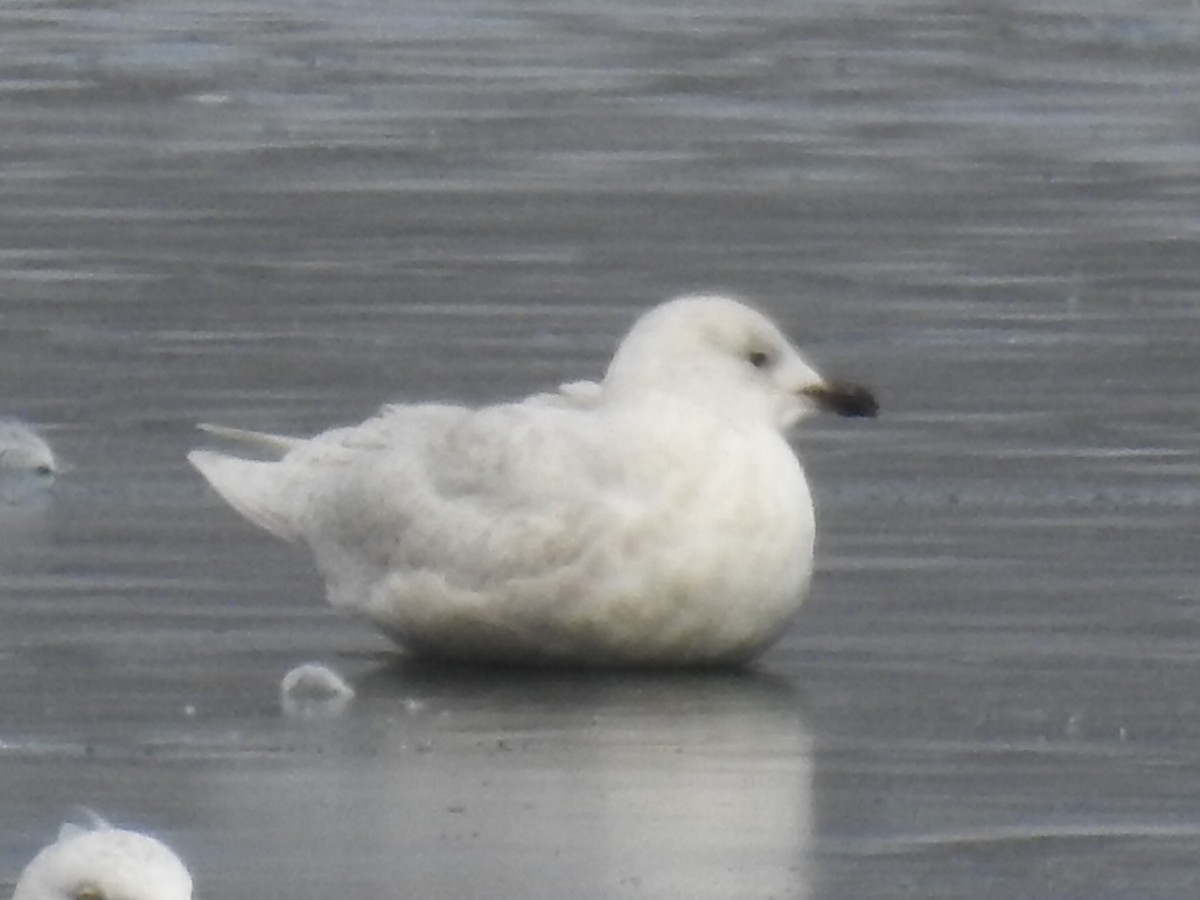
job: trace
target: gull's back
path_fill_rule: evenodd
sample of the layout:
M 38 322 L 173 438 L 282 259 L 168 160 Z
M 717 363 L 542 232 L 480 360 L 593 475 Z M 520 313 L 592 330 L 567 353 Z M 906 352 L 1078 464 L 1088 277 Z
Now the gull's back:
M 82 897 L 95 897 L 99 900 L 190 900 L 192 893 L 191 877 L 184 865 L 171 849 L 156 839 L 138 832 L 114 828 L 98 820 L 95 827 L 87 828 L 72 824 L 64 825 L 56 842 L 46 847 L 31 861 L 22 874 L 15 889 L 13 900 L 78 900 Z

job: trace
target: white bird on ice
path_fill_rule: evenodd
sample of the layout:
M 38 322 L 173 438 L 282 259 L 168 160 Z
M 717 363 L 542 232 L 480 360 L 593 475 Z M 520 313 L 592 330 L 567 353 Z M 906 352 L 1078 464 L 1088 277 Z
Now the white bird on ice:
M 670 301 L 645 312 L 622 341 L 600 384 L 574 383 L 559 392 L 475 409 L 443 404 L 391 405 L 360 425 L 334 429 L 306 439 L 201 425 L 214 434 L 247 442 L 278 458 L 273 461 L 249 460 L 201 449 L 187 457 L 224 499 L 245 517 L 284 540 L 307 543 L 326 582 L 330 603 L 360 613 L 400 644 L 420 653 L 468 660 L 616 665 L 693 665 L 742 662 L 778 638 L 806 595 L 812 568 L 815 517 L 805 474 L 783 433 L 811 410 L 825 409 L 846 416 L 873 416 L 878 408 L 869 390 L 819 377 L 768 318 L 733 298 L 703 294 Z
M 192 882 L 188 870 L 172 850 L 156 839 L 138 832 L 116 828 L 93 814 L 91 828 L 72 823 L 63 824 L 57 841 L 39 852 L 20 875 L 12 900 L 191 900 Z
M 54 475 L 59 469 L 52 450 L 33 428 L 19 420 L 11 418 L 0 418 L 0 473 L 5 471 L 25 473 L 48 477 Z

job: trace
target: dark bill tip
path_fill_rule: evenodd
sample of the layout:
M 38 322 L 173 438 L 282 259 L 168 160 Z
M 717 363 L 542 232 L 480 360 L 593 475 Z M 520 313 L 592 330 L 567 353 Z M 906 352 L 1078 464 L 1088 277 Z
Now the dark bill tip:
M 875 417 L 878 412 L 878 403 L 869 389 L 860 385 L 847 382 L 829 382 L 803 391 L 822 409 L 844 417 Z

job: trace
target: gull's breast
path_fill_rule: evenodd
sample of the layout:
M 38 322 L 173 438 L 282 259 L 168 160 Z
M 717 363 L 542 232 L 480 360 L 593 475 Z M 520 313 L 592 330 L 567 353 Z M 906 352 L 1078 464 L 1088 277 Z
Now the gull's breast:
M 813 512 L 805 475 L 787 443 L 772 433 L 754 441 L 739 436 L 710 443 L 696 465 L 663 466 L 644 502 L 615 502 L 612 516 L 601 517 L 576 555 L 549 568 L 485 586 L 456 583 L 453 572 L 393 571 L 378 587 L 365 611 L 380 627 L 402 642 L 426 652 L 467 658 L 639 664 L 711 663 L 746 659 L 777 637 L 803 600 L 811 572 L 813 544 Z

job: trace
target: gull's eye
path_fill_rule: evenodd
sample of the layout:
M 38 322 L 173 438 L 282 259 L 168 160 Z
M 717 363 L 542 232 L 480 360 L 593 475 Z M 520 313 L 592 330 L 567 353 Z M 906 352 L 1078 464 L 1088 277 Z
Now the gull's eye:
M 36 467 L 34 471 L 39 476 L 48 476 L 53 474 L 53 470 L 50 466 L 42 464 Z
M 761 350 L 753 350 L 748 353 L 746 357 L 747 361 L 755 368 L 762 369 L 769 367 L 772 361 L 771 353 Z

